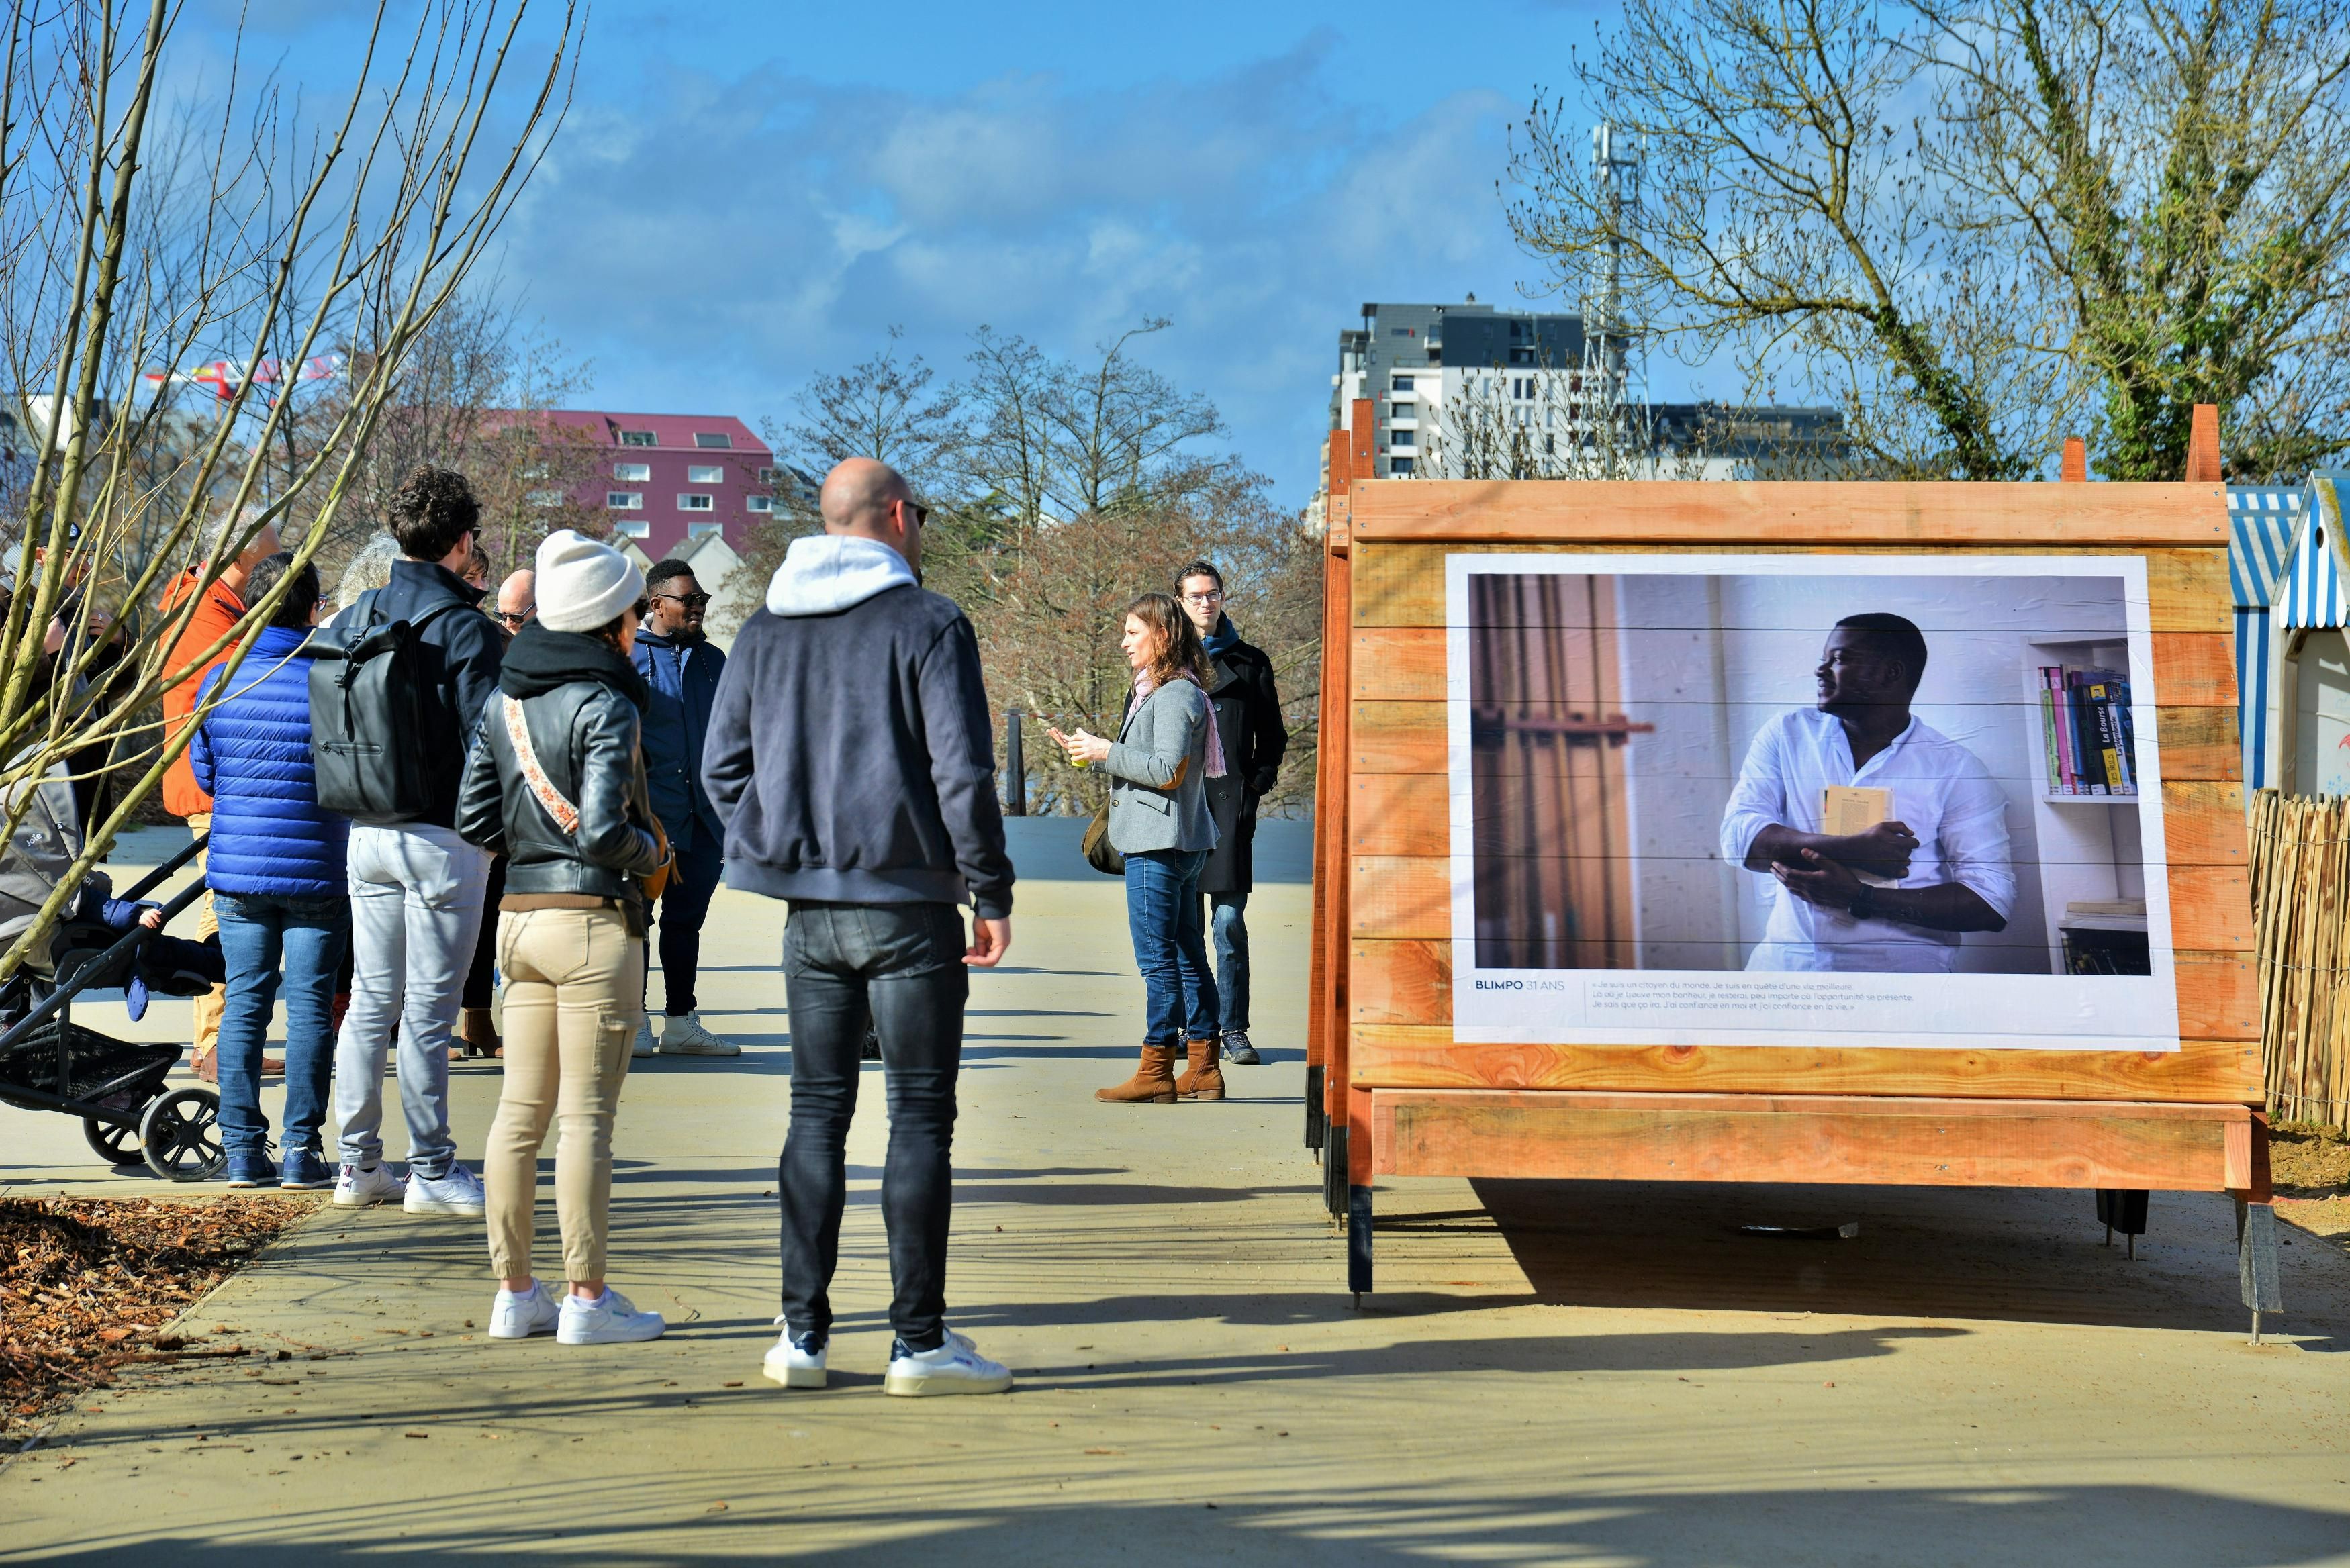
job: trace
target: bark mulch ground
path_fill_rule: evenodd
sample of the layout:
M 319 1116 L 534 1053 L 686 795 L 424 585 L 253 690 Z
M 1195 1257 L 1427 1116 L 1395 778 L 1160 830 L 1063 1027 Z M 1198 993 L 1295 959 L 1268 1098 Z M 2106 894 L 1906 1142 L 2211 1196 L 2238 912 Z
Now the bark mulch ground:
M 226 1197 L 199 1201 L 0 1199 L 0 1438 L 27 1430 L 58 1404 L 110 1383 L 116 1370 L 127 1362 L 244 1354 L 240 1346 L 190 1348 L 182 1338 L 161 1334 L 162 1327 L 250 1260 L 279 1232 L 317 1210 L 316 1200 L 276 1197 Z

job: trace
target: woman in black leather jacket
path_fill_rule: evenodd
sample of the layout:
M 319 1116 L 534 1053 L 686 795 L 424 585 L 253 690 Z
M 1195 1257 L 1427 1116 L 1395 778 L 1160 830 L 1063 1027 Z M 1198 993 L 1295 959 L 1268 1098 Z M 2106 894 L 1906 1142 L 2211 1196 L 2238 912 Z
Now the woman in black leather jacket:
M 455 825 L 466 841 L 509 857 L 498 919 L 497 959 L 505 981 L 504 1084 L 484 1163 L 491 1258 L 501 1281 L 488 1333 L 498 1339 L 554 1331 L 561 1344 L 593 1344 L 652 1339 L 664 1328 L 659 1314 L 641 1313 L 604 1282 L 614 1114 L 642 1008 L 646 902 L 641 879 L 662 869 L 667 851 L 653 825 L 638 742 L 646 691 L 628 655 L 643 603 L 642 574 L 617 551 L 567 530 L 551 536 L 538 552 L 539 618 L 521 629 L 504 655 L 499 694 L 488 702 L 465 769 Z M 555 1185 L 568 1289 L 559 1304 L 532 1273 L 531 1247 L 538 1155 L 551 1121 L 558 1126 Z

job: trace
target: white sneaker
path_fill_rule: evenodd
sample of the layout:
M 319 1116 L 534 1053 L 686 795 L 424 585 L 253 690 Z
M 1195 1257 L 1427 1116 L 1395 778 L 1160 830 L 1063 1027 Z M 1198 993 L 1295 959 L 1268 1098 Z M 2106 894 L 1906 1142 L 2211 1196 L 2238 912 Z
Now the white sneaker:
M 407 1184 L 402 1210 L 411 1215 L 482 1218 L 485 1210 L 485 1197 L 480 1179 L 463 1164 L 452 1161 L 446 1174 L 437 1179 L 412 1174 Z
M 562 1300 L 556 1336 L 559 1345 L 575 1345 L 643 1342 L 660 1337 L 665 1330 L 665 1322 L 658 1313 L 638 1311 L 625 1296 L 607 1286 L 604 1295 L 594 1303 L 569 1293 Z
M 640 1015 L 639 1026 L 633 1042 L 630 1054 L 633 1058 L 642 1058 L 653 1056 L 657 1053 L 658 1046 L 648 1020 Z
M 827 1345 L 821 1342 L 809 1348 L 794 1342 L 786 1328 L 763 1361 L 763 1375 L 786 1388 L 821 1389 L 827 1386 Z M 780 1315 L 775 1321 L 778 1325 L 785 1324 Z
M 697 1011 L 667 1018 L 660 1044 L 660 1054 L 667 1055 L 730 1057 L 741 1055 L 741 1046 L 711 1033 L 702 1024 Z
M 405 1191 L 405 1183 L 383 1163 L 365 1168 L 345 1162 L 340 1167 L 332 1199 L 335 1206 L 363 1207 L 400 1200 Z
M 534 1280 L 529 1293 L 517 1295 L 501 1287 L 494 1298 L 488 1334 L 493 1339 L 518 1339 L 555 1332 L 560 1314 L 560 1305 L 541 1282 Z
M 1008 1368 L 980 1355 L 969 1338 L 951 1332 L 939 1347 L 926 1352 L 910 1352 L 901 1341 L 895 1342 L 883 1386 L 887 1395 L 910 1397 L 1000 1393 L 1010 1389 L 1014 1376 Z

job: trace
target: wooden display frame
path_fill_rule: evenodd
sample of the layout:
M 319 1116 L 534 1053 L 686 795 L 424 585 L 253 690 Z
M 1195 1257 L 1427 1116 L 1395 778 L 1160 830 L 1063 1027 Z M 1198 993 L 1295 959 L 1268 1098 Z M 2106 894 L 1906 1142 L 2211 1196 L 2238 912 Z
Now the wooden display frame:
M 2269 1231 L 2267 1142 L 2232 651 L 2226 495 L 2218 480 L 2216 422 L 2200 410 L 2189 483 L 2022 484 L 1370 480 L 1372 405 L 1359 401 L 1328 448 L 1325 628 L 1310 1004 L 1306 1143 L 1324 1150 L 1326 1199 L 1348 1223 L 1350 1290 L 1372 1289 L 1371 1193 L 1378 1177 L 1420 1175 L 2019 1186 L 2228 1191 L 2245 1218 L 2247 1305 L 2273 1310 L 2274 1277 L 2248 1250 Z M 1716 553 L 2126 555 L 2147 561 L 2181 1048 L 2175 1052 L 1463 1044 L 1453 1041 L 1444 557 L 1463 552 Z

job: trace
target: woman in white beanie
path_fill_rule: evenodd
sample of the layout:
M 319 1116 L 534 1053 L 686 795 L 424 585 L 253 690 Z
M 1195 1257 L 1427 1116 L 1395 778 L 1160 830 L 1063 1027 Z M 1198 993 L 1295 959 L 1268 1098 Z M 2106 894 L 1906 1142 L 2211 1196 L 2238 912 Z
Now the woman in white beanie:
M 468 842 L 510 857 L 499 917 L 497 957 L 506 981 L 503 1089 L 484 1162 L 490 1250 L 500 1282 L 488 1332 L 495 1339 L 552 1332 L 567 1345 L 627 1342 L 659 1337 L 665 1324 L 658 1314 L 639 1311 L 604 1282 L 614 1116 L 642 1005 L 647 879 L 666 874 L 669 857 L 650 808 L 638 746 L 647 691 L 628 657 L 645 603 L 641 572 L 614 548 L 567 529 L 548 536 L 536 554 L 538 616 L 514 637 L 466 768 L 456 825 Z M 568 1288 L 559 1303 L 534 1275 L 531 1259 L 537 1159 L 551 1122 L 557 1126 L 556 1194 Z

